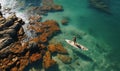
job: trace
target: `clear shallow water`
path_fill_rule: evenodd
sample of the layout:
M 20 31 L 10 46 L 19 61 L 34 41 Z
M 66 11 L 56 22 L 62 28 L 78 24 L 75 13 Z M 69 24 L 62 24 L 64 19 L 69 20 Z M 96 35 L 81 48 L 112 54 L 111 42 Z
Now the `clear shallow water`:
M 118 0 L 112 1 L 108 1 L 106 0 L 107 4 L 108 2 L 112 13 L 112 15 L 107 14 L 98 10 L 91 8 L 88 3 L 88 0 L 77 0 L 73 2 L 73 0 L 66 1 L 64 0 L 55 0 L 56 2 L 57 3 L 63 5 L 64 9 L 64 12 L 60 13 L 54 13 L 54 16 L 53 13 L 49 13 L 49 15 L 44 19 L 55 19 L 60 22 L 61 18 L 64 17 L 69 17 L 70 19 L 69 26 L 61 26 L 63 31 L 67 30 L 69 30 L 64 33 L 72 32 L 70 31 L 72 28 L 76 28 L 71 31 L 73 31 L 72 33 L 77 30 L 81 30 L 87 33 L 96 39 L 96 41 L 91 39 L 90 38 L 92 37 L 88 37 L 88 40 L 87 38 L 86 42 L 90 40 L 91 41 L 93 41 L 97 43 L 103 43 L 108 45 L 108 49 L 105 45 L 101 44 L 100 47 L 101 46 L 99 50 L 101 50 L 101 51 L 100 53 L 96 48 L 91 50 L 93 50 L 97 51 L 94 53 L 92 51 L 89 53 L 93 53 L 93 55 L 94 56 L 89 56 L 92 58 L 97 55 L 101 57 L 100 58 L 96 58 L 97 62 L 101 61 L 102 58 L 104 61 L 102 66 L 97 66 L 102 68 L 99 69 L 98 67 L 97 71 L 108 71 L 108 70 L 119 71 L 120 67 L 120 61 L 119 63 L 120 55 L 119 57 L 120 51 L 119 53 L 120 46 L 119 41 L 120 43 L 120 37 L 119 39 L 120 33 L 120 23 L 119 25 L 120 19 L 120 13 L 119 15 L 120 7 L 119 9 L 120 1 Z M 92 68 L 95 66 L 93 65 L 89 66 L 89 63 L 88 66 L 84 66 L 88 68 L 88 70 L 95 71 L 97 70 L 94 69 L 89 69 L 89 67 Z M 90 41 L 88 44 L 88 47 L 93 48 L 94 45 L 96 45 L 96 44 L 92 44 Z M 105 52 L 107 51 L 102 51 L 102 48 L 111 51 Z M 106 53 L 107 55 L 105 57 L 101 54 L 104 53 L 102 54 Z M 69 38 L 70 39 L 75 35 L 70 35 Z M 80 69 L 82 71 L 88 71 L 85 69 Z M 103 67 L 108 66 L 104 64 L 108 64 L 109 66 L 105 68 Z M 68 38 L 64 35 L 63 36 L 64 38 Z M 97 64 L 101 64 L 103 63 L 99 63 Z M 64 29 L 62 28 L 66 28 L 67 29 Z M 95 47 L 99 47 L 99 46 L 97 46 Z M 68 27 L 71 26 L 70 28 Z M 89 46 L 92 45 L 91 47 Z M 67 34 L 66 36 L 68 36 Z M 83 43 L 85 43 L 84 41 Z M 98 51 L 98 55 L 97 53 Z M 77 69 L 79 70 L 79 68 Z
M 57 61 L 58 65 L 60 71 L 119 71 L 120 69 L 120 61 L 119 63 L 120 55 L 119 48 L 120 50 L 120 15 L 119 13 L 120 9 L 119 4 L 120 6 L 120 1 L 118 0 L 111 1 L 109 0 L 104 0 L 108 3 L 109 3 L 111 9 L 112 15 L 110 15 L 95 9 L 90 7 L 88 1 L 89 0 L 75 0 L 73 3 L 73 0 L 55 0 L 56 3 L 62 5 L 64 9 L 64 11 L 62 12 L 50 13 L 46 16 L 44 16 L 42 21 L 53 19 L 59 22 L 60 27 L 62 31 L 62 33 L 57 36 L 56 36 L 49 42 L 51 43 L 55 43 L 52 41 L 56 40 L 57 42 L 61 42 L 68 51 L 69 52 L 69 56 L 72 57 L 72 63 L 70 64 L 66 64 L 62 63 L 56 56 L 52 57 Z M 67 44 L 64 40 L 65 39 L 71 39 L 74 37 L 72 36 L 77 36 L 77 42 L 78 42 L 88 47 L 89 51 L 85 52 L 80 50 L 75 49 Z M 20 4 L 25 4 L 25 6 L 29 6 L 32 2 L 32 5 L 40 5 L 40 0 L 39 1 L 35 0 L 34 1 L 26 0 L 21 0 L 24 1 Z M 31 66 L 30 66 L 25 70 L 30 70 L 30 71 L 34 70 L 39 71 L 41 70 L 39 62 L 37 62 Z M 64 16 L 70 19 L 68 25 L 64 26 L 60 23 Z M 77 63 L 80 63 L 80 65 L 75 64 Z M 13 1 L 15 0 L 10 0 Z M 22 15 L 21 17 L 23 17 Z M 58 71 L 57 69 L 56 71 Z M 59 39 L 60 38 L 62 39 Z

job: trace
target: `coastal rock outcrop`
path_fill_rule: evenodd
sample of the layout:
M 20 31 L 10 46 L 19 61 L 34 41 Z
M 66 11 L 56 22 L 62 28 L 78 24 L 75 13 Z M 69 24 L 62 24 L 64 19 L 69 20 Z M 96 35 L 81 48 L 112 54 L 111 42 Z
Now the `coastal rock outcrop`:
M 0 49 L 0 69 L 2 70 L 19 71 L 23 71 L 25 67 L 34 62 L 39 61 L 37 60 L 42 60 L 43 67 L 46 69 L 48 69 L 53 66 L 56 65 L 56 60 L 55 62 L 52 58 L 51 52 L 52 54 L 54 51 L 58 53 L 67 53 L 66 48 L 65 50 L 61 44 L 56 44 L 52 46 L 54 47 L 50 46 L 52 45 L 48 46 L 48 42 L 52 36 L 53 36 L 59 32 L 60 32 L 60 30 L 59 26 L 57 22 L 53 20 L 48 20 L 44 22 L 38 22 L 38 21 L 31 23 L 28 25 L 28 29 L 34 31 L 37 36 L 34 37 L 29 39 L 28 41 L 24 41 L 24 39 L 26 39 L 24 30 L 22 26 L 25 23 L 20 18 L 13 16 L 14 20 L 12 19 L 11 18 L 12 22 L 8 22 L 10 23 L 9 25 L 7 21 L 7 24 L 1 24 L 3 25 L 0 31 Z M 50 48 L 47 48 L 48 47 Z
M 17 17 L 15 16 L 17 15 L 11 15 L 6 19 L 4 20 L 4 24 L 3 21 L 0 21 L 0 26 L 1 24 L 0 28 L 0 39 L 1 39 L 0 43 L 1 41 L 0 48 L 1 49 L 7 46 L 8 46 L 16 40 L 19 38 L 16 38 L 20 36 L 16 33 L 20 33 L 18 32 L 22 29 L 22 25 L 25 23 L 22 21 L 23 20 Z M 24 31 L 21 31 L 22 34 L 20 35 L 23 36 L 24 35 Z M 1 18 L 3 18 L 2 16 Z M 1 23 L 1 22 L 2 22 L 2 23 Z
M 67 52 L 67 50 L 61 45 L 63 44 L 49 44 L 49 40 L 54 36 L 60 32 L 60 28 L 57 22 L 53 20 L 47 20 L 43 22 L 40 22 L 41 16 L 40 16 L 41 14 L 36 16 L 36 15 L 29 18 L 29 24 L 25 29 L 23 26 L 25 23 L 22 19 L 16 16 L 15 13 L 10 15 L 9 17 L 5 18 L 3 17 L 1 11 L 0 20 L 0 71 L 24 71 L 25 67 L 26 67 L 34 62 L 41 60 L 42 67 L 46 70 L 56 65 L 58 63 L 52 59 L 52 53 L 57 52 L 57 53 L 66 54 Z M 50 7 L 52 8 L 50 10 L 58 11 L 62 9 L 62 6 L 52 4 Z M 27 33 L 24 31 L 29 31 L 29 33 L 25 34 Z

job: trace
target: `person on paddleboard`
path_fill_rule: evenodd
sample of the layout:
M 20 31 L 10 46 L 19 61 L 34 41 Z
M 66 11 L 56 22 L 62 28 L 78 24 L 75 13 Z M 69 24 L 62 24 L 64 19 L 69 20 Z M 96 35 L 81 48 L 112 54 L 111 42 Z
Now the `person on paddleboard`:
M 81 45 L 80 47 L 76 42 L 76 37 L 74 35 L 73 39 L 74 45 L 81 49 Z
M 76 37 L 74 35 L 73 40 L 75 46 L 76 44 Z

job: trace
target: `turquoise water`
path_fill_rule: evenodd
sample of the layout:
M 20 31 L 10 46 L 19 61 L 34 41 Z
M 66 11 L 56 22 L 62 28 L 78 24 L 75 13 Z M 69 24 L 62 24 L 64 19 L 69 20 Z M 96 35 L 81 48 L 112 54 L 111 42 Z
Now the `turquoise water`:
M 53 38 L 49 43 L 55 43 L 54 41 L 62 43 L 69 53 L 69 55 L 72 59 L 72 63 L 70 64 L 65 64 L 60 61 L 57 56 L 53 56 L 53 59 L 57 61 L 58 65 L 58 69 L 56 70 L 53 69 L 52 71 L 94 71 L 120 71 L 120 60 L 119 62 L 120 56 L 120 51 L 119 53 L 120 45 L 120 9 L 119 4 L 120 6 L 120 1 L 118 0 L 105 0 L 106 3 L 109 4 L 110 10 L 112 14 L 108 14 L 99 10 L 93 8 L 89 6 L 89 0 L 74 0 L 76 1 L 70 0 L 55 0 L 55 3 L 63 6 L 64 10 L 63 12 L 53 12 L 47 14 L 49 15 L 43 17 L 42 21 L 49 20 L 47 19 L 51 20 L 51 19 L 55 20 L 59 23 L 62 33 L 54 37 Z M 72 47 L 65 42 L 64 39 L 72 39 L 74 35 L 75 36 L 77 37 L 77 42 L 82 44 L 88 48 L 90 50 L 88 51 L 84 51 L 78 50 Z M 41 66 L 39 62 L 37 62 L 32 65 L 27 67 L 25 70 L 26 71 L 44 71 L 44 69 L 41 69 Z M 23 7 L 32 5 L 36 6 L 40 5 L 41 0 L 22 0 L 24 5 Z M 69 20 L 69 21 L 68 25 L 63 25 L 62 26 L 61 21 L 63 18 L 68 18 Z M 79 64 L 79 65 L 77 64 L 78 62 Z M 10 0 L 12 1 L 14 0 Z
M 63 66 L 60 66 L 61 70 L 62 71 L 119 71 L 120 69 L 120 64 L 119 60 L 120 58 L 119 54 L 120 54 L 119 50 L 120 44 L 119 45 L 120 40 L 119 35 L 120 37 L 120 23 L 119 25 L 120 19 L 120 13 L 119 15 L 120 10 L 119 5 L 120 5 L 120 1 L 118 0 L 112 1 L 106 0 L 106 3 L 108 3 L 111 11 L 112 13 L 111 15 L 95 9 L 89 6 L 88 0 L 75 0 L 73 3 L 73 0 L 68 0 L 70 1 L 64 0 L 55 0 L 57 4 L 63 5 L 64 9 L 64 12 L 56 13 L 49 13 L 49 15 L 44 19 L 54 19 L 60 22 L 63 17 L 67 17 L 70 18 L 70 21 L 68 25 L 66 26 L 62 26 L 60 23 L 63 33 L 59 36 L 55 38 L 63 38 L 63 40 L 61 39 L 61 43 L 64 39 L 64 38 L 73 39 L 71 38 L 75 35 L 81 34 L 78 36 L 80 36 L 83 38 L 81 39 L 78 38 L 78 42 L 79 42 L 85 45 L 90 49 L 88 52 L 84 52 L 78 51 L 79 53 L 77 55 L 76 51 L 72 51 L 71 49 L 67 48 L 70 53 L 71 57 L 75 58 L 74 57 L 74 53 L 76 56 L 80 56 L 80 58 L 76 59 L 75 60 L 71 65 L 72 67 L 73 65 L 73 69 L 67 66 L 65 66 L 61 64 Z M 75 63 L 75 61 L 79 61 L 81 65 L 79 66 L 77 66 L 73 63 Z M 93 62 L 89 61 L 85 60 L 88 58 L 89 59 L 93 59 Z M 81 53 L 85 55 L 87 57 L 85 58 L 80 55 Z M 86 35 L 82 35 L 82 33 L 86 33 Z M 66 46 L 68 45 L 66 44 L 65 44 Z M 60 41 L 59 39 L 58 41 Z

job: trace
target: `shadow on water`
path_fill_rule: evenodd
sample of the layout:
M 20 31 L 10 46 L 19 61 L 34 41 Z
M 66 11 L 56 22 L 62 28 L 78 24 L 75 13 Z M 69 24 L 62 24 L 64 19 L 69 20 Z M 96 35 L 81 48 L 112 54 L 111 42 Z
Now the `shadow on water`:
M 78 56 L 82 59 L 86 61 L 93 62 L 93 59 L 82 53 L 78 51 L 75 51 L 75 52 L 77 55 Z
M 60 71 L 58 67 L 58 64 L 54 65 L 55 66 L 48 68 L 50 69 L 44 70 L 47 71 Z
M 24 70 L 25 71 L 30 71 L 30 70 L 32 67 L 36 69 L 37 70 L 42 69 L 42 64 L 40 59 L 39 61 L 37 61 L 33 63 L 28 65 Z
M 43 69 L 42 62 L 40 59 L 39 61 L 37 61 L 33 63 L 28 65 L 24 70 L 25 71 L 31 71 L 29 70 L 34 71 L 34 70 L 35 69 L 35 71 L 41 71 L 39 70 Z M 47 71 L 60 71 L 57 64 L 53 66 L 48 69 L 44 70 Z M 33 69 L 31 68 L 35 68 Z

